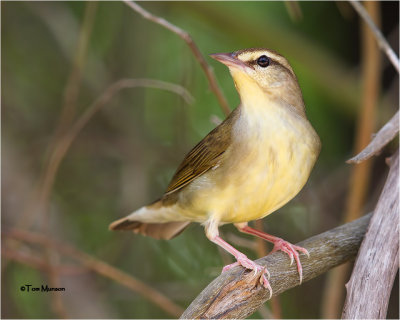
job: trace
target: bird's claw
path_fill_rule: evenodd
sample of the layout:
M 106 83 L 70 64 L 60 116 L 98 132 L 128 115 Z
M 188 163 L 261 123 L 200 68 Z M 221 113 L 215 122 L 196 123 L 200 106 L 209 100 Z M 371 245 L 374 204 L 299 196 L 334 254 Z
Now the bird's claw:
M 269 283 L 268 279 L 270 278 L 270 274 L 266 267 L 257 264 L 253 261 L 249 259 L 243 254 L 244 255 L 240 255 L 236 256 L 237 262 L 227 265 L 223 268 L 222 272 L 224 272 L 236 266 L 240 265 L 247 269 L 255 271 L 254 272 L 254 276 L 256 276 L 261 271 L 261 275 L 259 281 L 265 288 L 269 290 L 270 294 L 270 298 L 272 295 L 272 289 Z
M 277 240 L 279 241 L 274 242 L 274 247 L 272 251 L 273 252 L 280 250 L 284 252 L 289 255 L 290 261 L 290 265 L 292 265 L 294 261 L 295 260 L 296 260 L 297 268 L 299 275 L 301 285 L 303 278 L 303 272 L 298 252 L 305 254 L 309 259 L 309 253 L 305 248 L 294 245 L 282 239 Z

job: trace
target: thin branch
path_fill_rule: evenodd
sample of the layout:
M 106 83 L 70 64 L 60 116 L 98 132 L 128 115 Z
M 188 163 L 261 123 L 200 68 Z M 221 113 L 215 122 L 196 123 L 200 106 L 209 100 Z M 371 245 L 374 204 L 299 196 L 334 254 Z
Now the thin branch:
M 290 17 L 293 22 L 300 22 L 303 18 L 303 14 L 300 6 L 298 1 L 294 1 L 290 0 L 292 1 L 284 1 L 284 4 L 288 13 Z
M 381 73 L 381 52 L 375 41 L 374 34 L 362 20 L 360 20 L 361 36 L 361 51 L 362 95 L 359 111 L 357 118 L 357 122 L 354 145 L 354 153 L 358 153 L 368 144 L 376 126 L 376 116 L 377 102 L 380 90 Z M 357 219 L 364 213 L 363 211 L 370 184 L 373 163 L 373 159 L 356 166 L 352 167 L 349 182 L 349 188 L 345 205 L 345 211 L 341 221 L 344 223 Z M 350 274 L 350 263 L 334 269 L 328 275 L 328 279 L 325 284 L 322 302 L 322 318 L 330 319 L 339 317 L 342 310 L 345 293 L 344 286 Z M 378 27 L 380 26 L 380 3 L 375 1 L 370 1 L 365 4 L 367 10 L 371 17 Z
M 138 87 L 155 88 L 172 92 L 179 95 L 189 104 L 193 102 L 193 98 L 188 91 L 184 88 L 182 86 L 166 82 L 152 79 L 122 79 L 109 86 L 97 100 L 92 103 L 74 124 L 66 135 L 64 143 L 68 146 L 96 113 L 105 105 L 109 102 L 114 95 L 123 89 L 128 88 Z
M 347 290 L 347 295 L 343 311 L 342 318 L 347 319 L 385 319 L 392 287 L 398 270 L 399 238 L 399 196 L 399 156 L 397 151 L 391 160 L 391 167 L 384 187 L 369 225 L 368 230 L 362 243 L 350 280 L 346 286 Z
M 49 197 L 60 165 L 72 143 L 80 132 L 98 111 L 108 103 L 114 95 L 123 89 L 128 88 L 140 87 L 155 88 L 172 92 L 177 94 L 183 98 L 187 103 L 193 103 L 193 98 L 186 89 L 179 85 L 152 79 L 121 79 L 112 84 L 104 90 L 102 95 L 96 99 L 93 103 L 86 108 L 85 112 L 81 115 L 64 135 L 60 137 L 52 152 L 42 181 L 39 186 L 39 199 L 36 205 L 40 210 L 46 210 L 49 201 Z M 35 216 L 36 211 L 31 208 L 36 206 L 31 204 L 27 206 L 26 212 L 31 214 L 23 214 L 24 219 L 20 219 L 21 223 L 16 227 L 24 229 L 28 227 Z
M 115 94 L 125 88 L 142 87 L 150 87 L 170 91 L 179 94 L 186 102 L 191 103 L 193 100 L 188 91 L 181 86 L 157 80 L 147 79 L 122 79 L 107 88 L 105 92 L 95 101 L 90 105 L 60 141 L 55 151 L 52 156 L 52 164 L 53 166 L 51 171 L 53 180 L 60 164 L 70 146 L 80 132 L 90 120 L 102 107 L 108 103 Z
M 368 159 L 374 155 L 379 154 L 382 148 L 386 146 L 399 132 L 399 112 L 397 112 L 379 131 L 368 145 L 367 147 L 362 150 L 359 154 L 350 159 L 345 162 L 349 163 L 359 163 Z
M 210 85 L 210 88 L 214 93 L 225 115 L 229 115 L 230 109 L 227 101 L 224 95 L 219 87 L 212 68 L 206 61 L 203 55 L 192 38 L 188 32 L 174 25 L 168 21 L 163 18 L 156 16 L 152 14 L 136 3 L 132 1 L 127 0 L 123 0 L 128 6 L 141 15 L 146 19 L 162 26 L 176 34 L 185 41 L 194 55 L 196 59 L 205 73 Z
M 50 152 L 56 148 L 60 137 L 68 128 L 74 119 L 76 110 L 76 104 L 79 94 L 79 90 L 81 85 L 82 71 L 85 63 L 89 41 L 96 14 L 97 6 L 97 2 L 90 2 L 86 4 L 85 12 L 74 59 L 73 60 L 73 65 L 64 90 L 63 105 L 58 124 L 55 131 L 53 140 L 49 148 Z M 58 269 L 51 267 L 54 261 L 58 259 L 57 253 L 49 249 L 46 249 L 45 258 L 49 267 L 48 272 L 48 276 L 49 282 L 52 287 L 60 287 L 60 282 L 58 275 Z M 51 293 L 52 301 L 52 310 L 61 318 L 68 318 L 68 314 L 63 302 L 62 296 L 60 292 L 55 291 Z M 42 230 L 45 234 L 49 232 L 49 211 L 46 206 L 42 213 Z
M 183 309 L 170 300 L 169 298 L 139 280 L 124 272 L 110 265 L 105 262 L 77 249 L 72 246 L 47 237 L 40 234 L 16 229 L 11 229 L 2 232 L 3 236 L 25 242 L 37 244 L 41 245 L 45 247 L 50 247 L 56 250 L 62 254 L 70 257 L 78 261 L 87 268 L 107 278 L 111 279 L 124 286 L 141 295 L 158 306 L 165 311 L 175 317 L 177 317 L 182 313 Z
M 219 276 L 196 298 L 182 315 L 181 318 L 245 318 L 257 310 L 263 303 L 269 299 L 269 291 L 259 284 L 259 274 L 255 276 L 254 272 L 250 272 L 241 267 L 235 267 Z M 297 244 L 309 250 L 310 258 L 301 255 L 301 261 L 303 268 L 303 281 L 307 281 L 338 265 L 355 258 L 368 224 L 371 214 L 359 219 L 303 241 Z M 287 255 L 281 252 L 277 252 L 257 260 L 258 264 L 268 267 L 271 277 L 269 281 L 275 296 L 291 288 L 299 285 L 298 271 L 294 263 L 291 267 Z
M 21 252 L 6 248 L 1 248 L 1 255 L 8 259 L 28 266 L 39 270 L 45 272 L 49 272 L 49 268 L 57 268 L 57 275 L 68 275 L 68 276 L 81 274 L 88 271 L 89 269 L 74 265 L 50 265 L 42 258 L 40 258 L 36 255 L 23 253 Z
M 62 133 L 67 129 L 75 117 L 76 105 L 81 85 L 82 73 L 87 55 L 88 46 L 97 10 L 97 2 L 88 2 L 86 6 L 82 24 L 76 49 L 74 58 L 72 64 L 72 69 L 70 73 L 64 90 L 63 103 L 62 109 L 57 127 L 55 131 L 54 145 L 57 144 L 57 140 Z
M 363 86 L 361 104 L 357 121 L 357 130 L 354 145 L 355 152 L 360 152 L 368 143 L 375 130 L 376 124 L 376 110 L 380 87 L 381 71 L 380 52 L 377 46 L 372 31 L 362 22 L 361 53 Z M 369 186 L 373 161 L 369 160 L 361 165 L 352 167 L 350 182 L 350 188 L 346 204 L 344 223 L 358 218 L 362 215 L 362 211 Z M 380 2 L 371 1 L 366 4 L 366 9 L 371 16 L 376 25 L 380 27 Z
M 362 18 L 368 25 L 374 34 L 377 42 L 379 46 L 385 53 L 399 74 L 400 70 L 400 62 L 398 57 L 382 34 L 380 30 L 376 26 L 367 12 L 360 2 L 356 0 L 349 0 L 350 3 Z

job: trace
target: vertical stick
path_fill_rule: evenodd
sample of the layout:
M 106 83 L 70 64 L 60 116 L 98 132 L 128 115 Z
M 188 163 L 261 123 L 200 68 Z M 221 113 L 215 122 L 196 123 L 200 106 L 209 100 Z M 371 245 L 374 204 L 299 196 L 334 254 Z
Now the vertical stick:
M 363 90 L 362 100 L 357 125 L 357 129 L 355 139 L 354 154 L 359 153 L 369 142 L 376 126 L 376 106 L 379 93 L 381 70 L 380 55 L 381 55 L 373 34 L 366 23 L 362 19 L 361 24 L 362 37 L 361 42 Z M 353 167 L 350 179 L 350 186 L 345 211 L 344 222 L 349 222 L 356 219 L 362 215 L 370 180 L 371 170 L 373 164 L 372 159 L 359 164 Z M 322 307 L 322 318 L 336 318 L 339 316 L 345 292 L 344 285 L 348 277 L 350 265 L 346 264 L 333 270 L 328 276 L 326 287 L 323 298 Z M 375 2 L 365 2 L 366 9 L 377 26 L 380 27 L 380 3 Z
M 399 174 L 399 157 L 398 150 L 391 160 L 391 168 L 383 190 L 360 248 L 359 253 L 350 280 L 346 285 L 347 291 L 347 295 L 343 311 L 342 318 L 347 319 L 385 319 L 392 287 L 398 268 L 399 241 L 398 237 L 399 233 L 399 182 L 398 178 Z

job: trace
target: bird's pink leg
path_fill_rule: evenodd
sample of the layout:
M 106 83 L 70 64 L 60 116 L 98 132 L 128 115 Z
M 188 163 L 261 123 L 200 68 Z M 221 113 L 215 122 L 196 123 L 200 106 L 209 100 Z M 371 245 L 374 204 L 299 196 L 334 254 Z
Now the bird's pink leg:
M 254 235 L 274 244 L 274 249 L 270 252 L 274 252 L 280 250 L 288 254 L 291 261 L 290 265 L 294 264 L 293 263 L 293 259 L 295 259 L 297 265 L 297 269 L 300 277 L 300 283 L 302 282 L 303 272 L 300 260 L 298 251 L 305 254 L 309 257 L 309 253 L 306 249 L 292 244 L 280 238 L 249 227 L 246 223 L 246 225 L 237 224 L 236 226 L 239 231 L 250 234 Z
M 231 254 L 236 258 L 237 262 L 231 264 L 224 267 L 222 272 L 226 271 L 235 266 L 240 265 L 247 269 L 254 270 L 255 275 L 256 273 L 261 272 L 260 282 L 264 287 L 268 289 L 270 293 L 270 298 L 272 295 L 272 289 L 266 276 L 266 273 L 269 277 L 269 271 L 264 267 L 255 263 L 255 262 L 247 258 L 247 256 L 236 249 L 228 243 L 221 238 L 218 234 L 218 230 L 216 225 L 206 225 L 206 234 L 209 239 L 210 240 L 218 245 Z
M 226 271 L 235 266 L 240 265 L 247 269 L 254 270 L 255 275 L 259 272 L 263 273 L 259 281 L 264 285 L 265 288 L 269 289 L 271 296 L 272 294 L 272 289 L 267 279 L 266 274 L 269 276 L 268 270 L 264 267 L 255 263 L 255 262 L 247 258 L 247 256 L 239 251 L 233 247 L 219 236 L 215 236 L 211 241 L 217 244 L 224 249 L 230 253 L 236 258 L 237 262 L 231 264 L 224 267 L 222 272 Z

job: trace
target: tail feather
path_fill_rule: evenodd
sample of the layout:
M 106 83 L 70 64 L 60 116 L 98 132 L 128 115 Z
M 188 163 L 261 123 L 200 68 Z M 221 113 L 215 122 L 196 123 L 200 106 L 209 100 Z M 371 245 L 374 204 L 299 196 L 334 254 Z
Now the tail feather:
M 143 235 L 152 237 L 158 239 L 164 239 L 168 240 L 173 238 L 177 236 L 187 227 L 190 222 L 187 221 L 181 222 L 151 223 L 144 223 L 137 221 L 133 221 L 126 217 L 118 220 L 109 225 L 109 230 L 131 230 L 135 233 L 138 233 Z
M 112 230 L 132 230 L 133 232 L 159 239 L 170 239 L 180 234 L 187 226 L 190 223 L 186 221 L 178 221 L 180 217 L 175 207 L 173 206 L 164 206 L 161 201 L 157 201 L 152 204 L 139 209 L 129 215 L 110 224 L 109 229 Z
M 139 227 L 141 223 L 137 221 L 132 221 L 129 219 L 125 217 L 125 218 L 120 219 L 113 222 L 109 225 L 109 230 L 133 230 Z

